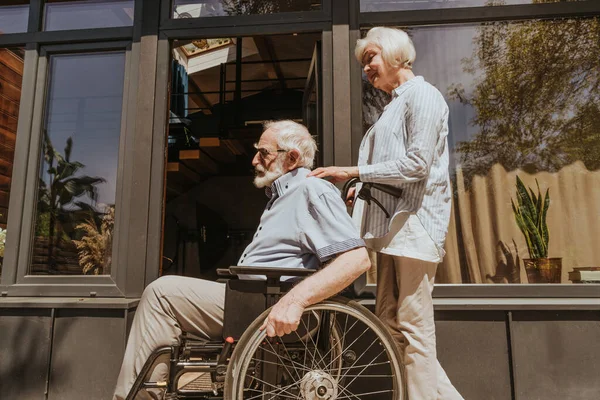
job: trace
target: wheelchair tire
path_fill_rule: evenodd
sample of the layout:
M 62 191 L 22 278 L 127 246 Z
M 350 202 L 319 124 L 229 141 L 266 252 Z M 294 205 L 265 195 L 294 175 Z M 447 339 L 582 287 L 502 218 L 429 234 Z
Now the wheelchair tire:
M 274 399 L 332 400 L 347 399 L 407 400 L 405 376 L 401 353 L 394 340 L 383 323 L 367 309 L 354 301 L 339 296 L 308 307 L 304 312 L 301 325 L 305 328 L 302 336 L 296 332 L 274 340 L 266 337 L 265 333 L 258 330 L 271 310 L 262 313 L 247 329 L 236 345 L 228 366 L 224 389 L 225 399 L 231 400 Z M 271 364 L 278 364 L 279 371 L 270 382 L 264 380 L 263 369 L 272 368 Z M 306 347 L 298 353 L 290 352 L 290 337 L 295 334 L 298 342 Z M 323 329 L 328 342 L 323 350 L 319 348 L 319 332 L 314 336 L 318 324 L 318 331 Z M 329 334 L 326 329 L 335 329 L 334 334 Z M 271 357 L 270 361 L 263 360 L 262 356 Z M 316 326 L 311 329 L 313 318 Z

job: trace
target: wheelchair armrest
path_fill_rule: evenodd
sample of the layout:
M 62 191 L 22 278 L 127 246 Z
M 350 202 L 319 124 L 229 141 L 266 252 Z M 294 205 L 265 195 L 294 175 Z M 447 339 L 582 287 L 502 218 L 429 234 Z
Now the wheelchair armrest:
M 237 279 L 237 277 L 234 273 L 233 275 L 228 268 L 217 268 L 216 272 L 219 277 L 223 277 L 222 281 L 223 280 L 225 281 L 229 279 Z
M 289 276 L 304 277 L 310 275 L 317 271 L 304 268 L 291 268 L 269 267 L 238 266 L 231 266 L 228 270 L 231 275 L 261 275 L 265 276 L 269 279 L 279 279 L 283 276 Z

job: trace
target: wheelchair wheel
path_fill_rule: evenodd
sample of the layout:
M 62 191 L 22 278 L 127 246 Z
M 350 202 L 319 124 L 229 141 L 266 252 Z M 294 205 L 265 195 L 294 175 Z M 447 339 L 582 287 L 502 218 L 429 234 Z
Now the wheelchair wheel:
M 264 332 L 258 330 L 271 310 L 266 311 L 254 321 L 237 343 L 229 363 L 225 385 L 225 398 L 233 400 L 299 399 L 306 400 L 370 399 L 383 400 L 407 400 L 403 366 L 399 349 L 384 325 L 367 309 L 354 301 L 338 297 L 310 306 L 305 310 L 297 331 L 283 337 L 267 338 Z

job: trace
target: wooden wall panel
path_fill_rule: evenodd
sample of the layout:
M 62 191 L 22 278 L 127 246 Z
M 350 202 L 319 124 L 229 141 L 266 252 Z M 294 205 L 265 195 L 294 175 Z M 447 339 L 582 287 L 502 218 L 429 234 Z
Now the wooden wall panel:
M 8 204 L 10 192 L 10 185 L 13 169 L 14 147 L 15 147 L 19 107 L 20 103 L 23 68 L 24 60 L 9 49 L 0 49 L 0 227 L 6 228 L 6 222 L 8 211 Z

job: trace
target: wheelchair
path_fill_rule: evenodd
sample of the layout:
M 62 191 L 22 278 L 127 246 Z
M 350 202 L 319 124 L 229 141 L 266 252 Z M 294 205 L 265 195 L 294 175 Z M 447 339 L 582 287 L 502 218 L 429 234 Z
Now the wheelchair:
M 278 299 L 292 287 L 293 283 L 281 280 L 282 276 L 300 279 L 315 271 L 299 268 L 236 267 L 218 270 L 219 275 L 226 277 L 226 287 L 223 341 L 206 341 L 183 332 L 179 344 L 156 349 L 146 362 L 126 400 L 154 398 L 173 399 L 280 400 L 294 399 L 309 400 L 373 399 L 380 400 L 407 400 L 402 357 L 395 341 L 379 319 L 356 301 L 339 296 L 321 302 L 306 308 L 296 331 L 282 337 L 269 338 L 259 328 Z M 168 382 L 150 381 L 152 370 L 161 363 L 169 366 Z M 197 374 L 204 385 L 180 385 L 180 379 L 187 374 Z M 248 275 L 266 275 L 266 280 L 248 280 L 243 278 Z

